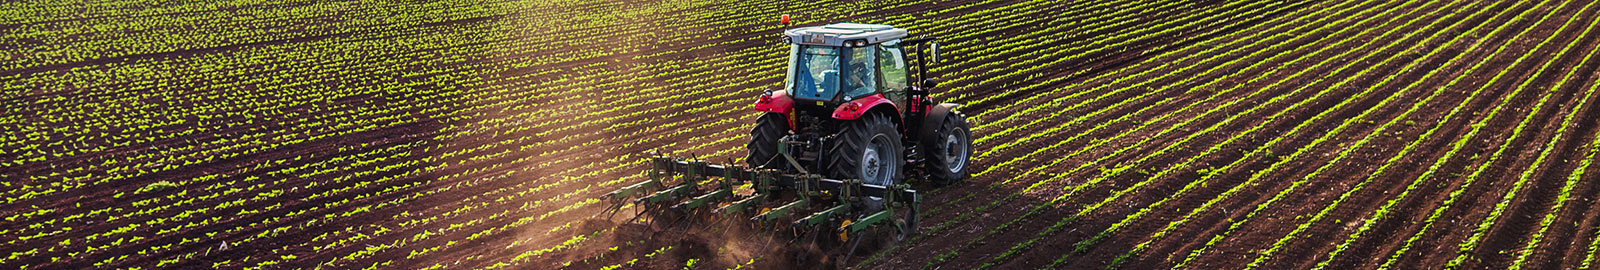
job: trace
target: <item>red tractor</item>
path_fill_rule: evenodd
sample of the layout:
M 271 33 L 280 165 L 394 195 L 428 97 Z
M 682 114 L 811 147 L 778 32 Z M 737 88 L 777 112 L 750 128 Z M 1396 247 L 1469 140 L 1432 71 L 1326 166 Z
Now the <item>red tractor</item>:
M 937 62 L 938 46 L 935 39 L 903 39 L 908 31 L 885 25 L 844 23 L 786 30 L 784 40 L 791 50 L 784 89 L 762 93 L 754 107 L 763 113 L 752 130 L 745 165 L 713 164 L 695 158 L 653 157 L 647 179 L 604 195 L 615 204 L 612 214 L 632 204 L 642 214 L 689 215 L 716 213 L 728 218 L 754 213 L 750 220 L 769 225 L 787 220 L 794 228 L 811 232 L 835 230 L 841 238 L 860 243 L 858 235 L 876 227 L 893 227 L 898 240 L 915 233 L 921 196 L 905 179 L 930 179 L 935 185 L 949 185 L 963 180 L 969 176 L 971 145 L 967 117 L 957 110 L 958 104 L 935 103 L 927 91 L 939 81 L 926 77 L 926 63 Z M 917 53 L 916 83 L 907 50 Z M 925 45 L 932 52 L 922 58 Z
M 928 93 L 939 81 L 926 76 L 927 62 L 937 62 L 938 46 L 936 39 L 903 39 L 908 31 L 887 25 L 841 23 L 822 26 L 797 28 L 785 31 L 783 41 L 789 44 L 790 55 L 783 89 L 762 94 L 755 103 L 755 109 L 764 113 L 751 131 L 746 162 L 748 166 L 777 169 L 792 173 L 814 173 L 836 179 L 859 179 L 871 185 L 892 186 L 903 183 L 905 179 L 925 178 L 940 186 L 956 183 L 967 178 L 971 151 L 970 130 L 967 118 L 954 103 L 937 103 Z M 916 83 L 907 51 L 917 52 Z M 933 51 L 926 58 L 922 52 L 926 44 Z

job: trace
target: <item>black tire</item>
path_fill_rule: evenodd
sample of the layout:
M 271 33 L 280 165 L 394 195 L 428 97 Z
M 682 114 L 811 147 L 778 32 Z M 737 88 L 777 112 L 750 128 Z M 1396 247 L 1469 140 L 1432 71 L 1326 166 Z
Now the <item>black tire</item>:
M 902 138 L 895 123 L 888 116 L 878 113 L 871 113 L 858 119 L 847 122 L 844 129 L 828 142 L 825 167 L 830 178 L 845 179 L 859 179 L 868 184 L 889 186 L 901 183 L 902 169 L 905 165 L 904 148 L 901 143 Z M 869 213 L 883 208 L 883 200 L 875 196 L 861 202 Z
M 747 145 L 748 156 L 744 160 L 749 167 L 756 168 L 765 165 L 769 168 L 784 170 L 788 169 L 788 162 L 779 156 L 780 139 L 786 135 L 790 129 L 785 115 L 780 113 L 765 113 L 757 119 L 756 124 L 750 131 L 750 140 Z
M 942 186 L 955 184 L 965 180 L 970 174 L 970 160 L 972 149 L 969 126 L 964 115 L 958 112 L 950 112 L 931 136 L 926 138 L 928 143 L 925 166 L 935 184 Z

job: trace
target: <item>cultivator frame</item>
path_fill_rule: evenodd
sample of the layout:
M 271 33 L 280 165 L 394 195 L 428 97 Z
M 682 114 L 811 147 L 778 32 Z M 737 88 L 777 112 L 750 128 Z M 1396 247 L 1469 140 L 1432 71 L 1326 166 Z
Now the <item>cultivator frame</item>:
M 761 225 L 770 225 L 808 209 L 821 209 L 794 220 L 791 224 L 797 228 L 811 228 L 834 221 L 841 221 L 837 232 L 846 238 L 853 238 L 861 232 L 880 225 L 892 225 L 901 237 L 915 233 L 921 195 L 906 184 L 887 186 L 866 184 L 856 179 L 828 179 L 816 174 L 804 173 L 789 174 L 773 169 L 749 168 L 744 166 L 711 164 L 702 160 L 657 156 L 652 158 L 648 180 L 624 187 L 602 196 L 614 204 L 613 212 L 630 203 L 643 208 L 644 212 L 669 211 L 691 215 L 709 211 L 723 217 L 745 214 L 760 209 L 764 209 L 749 220 Z M 858 203 L 871 197 L 882 198 L 884 207 L 871 213 Z M 894 221 L 896 208 L 905 208 L 909 212 L 903 223 Z M 744 196 L 736 195 L 735 187 L 749 184 L 754 193 Z M 757 208 L 770 202 L 783 203 L 773 208 Z

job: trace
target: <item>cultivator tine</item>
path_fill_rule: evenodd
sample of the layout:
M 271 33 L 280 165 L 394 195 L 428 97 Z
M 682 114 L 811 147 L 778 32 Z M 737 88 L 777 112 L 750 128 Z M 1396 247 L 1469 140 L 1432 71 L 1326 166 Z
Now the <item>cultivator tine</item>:
M 691 215 L 684 214 L 677 217 L 673 222 L 669 224 L 668 229 L 672 229 L 681 227 L 681 230 L 679 232 L 680 235 L 685 234 L 689 231 L 690 225 L 689 219 L 690 220 Z
M 881 225 L 893 225 L 903 236 L 915 229 L 920 197 L 909 185 L 882 186 L 866 184 L 858 179 L 827 179 L 820 175 L 805 173 L 789 174 L 779 170 L 733 165 L 712 165 L 694 158 L 684 159 L 659 156 L 653 158 L 648 180 L 619 189 L 605 195 L 610 201 L 631 202 L 640 209 L 640 215 L 653 214 L 648 219 L 653 225 L 672 230 L 687 226 L 696 218 L 721 216 L 725 220 L 735 220 L 747 217 L 753 226 L 765 229 L 790 229 L 798 239 L 813 238 L 823 230 L 839 234 L 842 240 L 858 244 L 861 238 L 856 236 Z M 867 196 L 882 197 L 885 207 L 875 212 L 864 213 L 855 204 Z M 735 187 L 747 184 L 754 194 L 742 195 Z M 903 222 L 898 214 L 910 214 Z M 714 212 L 716 216 L 707 216 L 704 212 Z M 612 214 L 621 211 L 617 207 Z M 734 219 L 728 215 L 740 215 Z
M 715 210 L 716 212 L 724 215 L 728 215 L 742 213 L 752 209 L 757 205 L 763 202 L 766 197 L 766 194 L 757 194 L 753 196 L 733 203 Z
M 672 172 L 677 161 L 673 159 L 665 157 L 655 157 L 653 164 L 653 169 L 649 172 L 652 180 L 622 189 L 612 193 L 619 193 L 628 197 L 638 194 L 642 194 L 646 190 L 656 187 L 663 186 L 663 180 L 673 178 Z M 694 190 L 695 178 L 692 174 L 686 174 L 681 177 L 683 184 L 678 185 L 662 190 L 655 192 L 634 201 L 635 204 L 646 203 L 659 203 L 675 199 L 679 195 L 686 194 Z
M 686 162 L 687 166 L 684 175 L 686 177 L 686 181 L 690 181 L 692 182 L 702 180 L 707 176 L 708 176 L 709 168 L 708 164 L 697 159 L 692 159 Z
M 625 223 L 631 223 L 637 220 L 641 217 L 645 216 L 645 213 L 651 211 L 650 206 L 644 206 L 642 210 L 636 211 L 635 215 L 627 220 Z M 652 217 L 651 221 L 653 224 L 655 222 L 653 218 Z
M 849 232 L 854 233 L 870 228 L 875 225 L 882 222 L 889 221 L 893 216 L 892 210 L 886 209 L 855 221 L 847 226 Z
M 766 237 L 761 246 L 757 249 L 756 250 L 764 253 L 770 245 L 770 244 L 775 241 L 773 237 Z M 754 237 L 759 234 L 752 234 L 752 237 Z
M 847 212 L 850 208 L 846 205 L 838 205 L 822 211 L 817 212 L 811 215 L 794 222 L 794 226 L 811 226 L 818 225 L 831 220 L 837 215 Z
M 719 189 L 719 190 L 703 195 L 695 197 L 687 201 L 674 206 L 673 209 L 684 210 L 693 210 L 707 203 L 722 199 L 731 196 L 733 190 L 727 189 Z
M 690 183 L 679 185 L 668 189 L 656 192 L 651 195 L 635 200 L 635 204 L 646 203 L 660 203 L 673 200 L 682 194 L 685 194 L 694 189 L 694 185 Z
M 737 181 L 738 167 L 735 166 L 723 169 L 723 175 L 719 175 L 724 178 L 719 182 L 717 190 L 691 199 L 673 207 L 674 209 L 683 210 L 692 210 L 709 203 L 719 201 L 733 196 L 733 181 Z M 710 174 L 710 166 L 702 162 L 690 163 L 690 170 L 706 174 Z M 704 179 L 705 175 L 690 175 L 688 179 Z
M 652 171 L 651 175 L 651 179 L 628 186 L 609 193 L 602 196 L 602 199 L 611 202 L 612 206 L 607 209 L 610 213 L 608 218 L 614 217 L 629 201 L 629 199 L 636 197 L 649 191 L 661 187 L 659 178 L 663 176 L 657 174 Z
M 663 173 L 672 171 L 670 166 L 676 162 L 670 158 L 657 156 L 652 158 L 652 169 L 648 171 L 648 175 L 649 179 L 635 184 L 624 187 L 609 193 L 602 196 L 603 199 L 611 200 L 618 204 L 617 208 L 628 199 L 636 197 L 652 190 L 662 188 L 662 180 L 667 179 L 671 177 L 670 173 Z
M 651 179 L 628 186 L 627 186 L 602 196 L 603 198 L 618 201 L 637 196 L 638 195 L 651 189 L 659 188 L 660 184 L 656 179 Z
M 906 227 L 901 232 L 906 235 L 913 234 L 917 228 L 918 220 L 920 213 L 920 205 L 922 198 L 920 194 L 914 193 L 910 193 L 911 195 L 906 206 L 910 211 L 907 216 Z M 903 191 L 904 187 L 900 189 L 896 191 Z
M 805 233 L 800 237 L 793 239 L 791 239 L 788 243 L 792 244 L 795 241 L 800 239 L 811 238 L 807 241 L 815 242 L 817 235 L 819 235 L 818 231 L 821 231 L 820 226 L 815 226 L 808 229 L 804 230 Z
M 845 256 L 840 258 L 838 265 L 839 268 L 845 268 L 849 266 L 849 262 L 850 258 L 853 258 L 854 254 L 862 241 L 862 237 L 852 237 L 850 247 Z
M 751 220 L 761 222 L 770 221 L 787 216 L 797 209 L 806 207 L 807 203 L 807 200 L 799 200 L 770 210 L 757 216 Z
M 622 208 L 625 204 L 619 203 L 613 203 L 608 207 L 601 212 L 606 215 L 608 220 L 613 219 L 617 213 L 619 213 Z

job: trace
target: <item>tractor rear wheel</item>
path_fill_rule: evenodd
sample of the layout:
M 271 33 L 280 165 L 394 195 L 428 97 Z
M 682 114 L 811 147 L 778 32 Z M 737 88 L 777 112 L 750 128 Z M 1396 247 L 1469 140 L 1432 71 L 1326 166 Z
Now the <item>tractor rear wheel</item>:
M 888 116 L 878 113 L 872 113 L 848 122 L 827 147 L 826 168 L 829 172 L 829 176 L 841 179 L 861 179 L 865 184 L 888 186 L 899 184 L 901 179 L 901 173 L 905 160 L 899 132 L 897 127 Z M 870 213 L 883 209 L 884 199 L 877 197 L 869 197 L 861 203 Z
M 789 125 L 784 114 L 778 113 L 765 113 L 757 119 L 756 124 L 750 131 L 750 140 L 747 146 L 748 154 L 745 160 L 747 165 L 752 168 L 763 167 L 784 170 L 788 169 L 788 161 L 779 156 L 780 139 L 789 132 Z
M 969 177 L 971 148 L 970 129 L 965 116 L 958 112 L 951 112 L 942 122 L 936 131 L 928 137 L 927 141 L 929 145 L 925 166 L 936 184 L 942 186 L 959 183 Z

